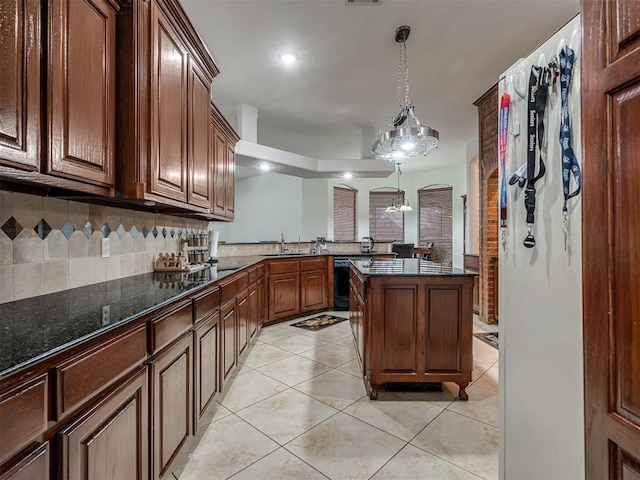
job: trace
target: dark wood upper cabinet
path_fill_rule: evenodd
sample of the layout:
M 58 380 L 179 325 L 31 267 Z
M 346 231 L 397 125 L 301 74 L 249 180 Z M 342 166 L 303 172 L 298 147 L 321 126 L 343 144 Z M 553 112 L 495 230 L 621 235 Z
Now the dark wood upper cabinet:
M 123 4 L 118 20 L 118 63 L 119 106 L 117 115 L 119 128 L 117 160 L 118 172 L 117 186 L 120 196 L 128 199 L 141 200 L 172 208 L 173 214 L 182 211 L 210 217 L 214 193 L 213 164 L 215 158 L 210 108 L 211 83 L 218 70 L 209 53 L 177 0 L 152 0 L 147 2 L 137 1 Z
M 210 82 L 203 73 L 202 69 L 192 57 L 189 62 L 189 150 L 189 163 L 190 175 L 188 200 L 190 204 L 198 205 L 207 208 L 211 208 L 213 199 L 213 166 L 211 146 L 212 142 L 212 134 L 210 118 Z
M 150 192 L 183 202 L 186 201 L 187 179 L 187 78 L 188 56 L 186 49 L 175 28 L 156 2 L 151 2 L 152 18 L 151 23 L 152 41 L 151 88 L 151 154 L 149 164 Z
M 36 0 L 15 0 L 0 2 L 0 17 L 2 21 L 2 42 L 0 42 L 0 56 L 2 63 L 0 70 L 0 164 L 35 170 L 39 169 L 40 161 L 40 57 L 40 2 Z
M 116 78 L 115 74 L 116 16 L 118 4 L 107 0 L 49 1 L 48 46 L 48 74 L 47 95 L 48 103 L 47 124 L 49 152 L 45 172 L 111 188 L 114 184 L 115 126 L 115 112 Z
M 213 103 L 211 103 L 211 119 L 213 132 L 213 200 L 212 213 L 217 220 L 233 220 L 235 213 L 235 145 L 239 141 L 239 137 Z

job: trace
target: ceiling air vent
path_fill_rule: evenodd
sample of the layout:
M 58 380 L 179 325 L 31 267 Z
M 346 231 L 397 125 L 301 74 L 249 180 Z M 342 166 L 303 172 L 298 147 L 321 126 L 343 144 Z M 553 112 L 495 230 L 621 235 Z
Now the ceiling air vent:
M 346 5 L 377 5 L 383 2 L 381 1 L 383 0 L 347 0 L 345 1 Z

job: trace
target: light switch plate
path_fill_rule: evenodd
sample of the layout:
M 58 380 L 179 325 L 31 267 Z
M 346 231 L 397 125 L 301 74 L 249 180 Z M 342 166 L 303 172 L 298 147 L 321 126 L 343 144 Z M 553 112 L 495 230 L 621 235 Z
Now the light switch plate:
M 110 322 L 110 304 L 108 304 L 102 306 L 102 325 L 105 326 L 109 324 Z
M 108 258 L 110 255 L 110 247 L 109 238 L 104 238 L 102 239 L 101 248 L 101 257 L 104 258 Z

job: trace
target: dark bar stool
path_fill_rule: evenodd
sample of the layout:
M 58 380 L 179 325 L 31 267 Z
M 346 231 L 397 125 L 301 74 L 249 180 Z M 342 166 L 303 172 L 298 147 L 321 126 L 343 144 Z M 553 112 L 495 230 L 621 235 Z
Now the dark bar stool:
M 412 258 L 414 251 L 414 243 L 403 244 L 397 243 L 399 244 L 392 244 L 392 252 L 397 253 L 396 258 Z

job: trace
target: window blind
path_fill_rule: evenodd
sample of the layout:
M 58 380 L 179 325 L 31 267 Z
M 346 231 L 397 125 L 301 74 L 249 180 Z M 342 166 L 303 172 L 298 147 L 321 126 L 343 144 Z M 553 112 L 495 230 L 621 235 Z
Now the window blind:
M 356 241 L 356 202 L 357 190 L 345 187 L 334 187 L 334 241 Z
M 370 191 L 369 197 L 369 234 L 374 240 L 383 242 L 396 241 L 404 242 L 404 214 L 401 212 L 385 212 L 386 208 L 392 203 L 397 203 L 398 197 L 402 203 L 404 199 L 404 191 L 383 192 L 379 191 Z
M 435 259 L 443 263 L 450 263 L 452 252 L 452 227 L 453 223 L 452 200 L 452 187 L 441 187 L 437 188 L 427 188 L 418 190 L 419 204 L 419 215 L 418 224 L 420 245 L 425 245 L 429 242 L 433 242 L 435 247 L 440 247 Z

